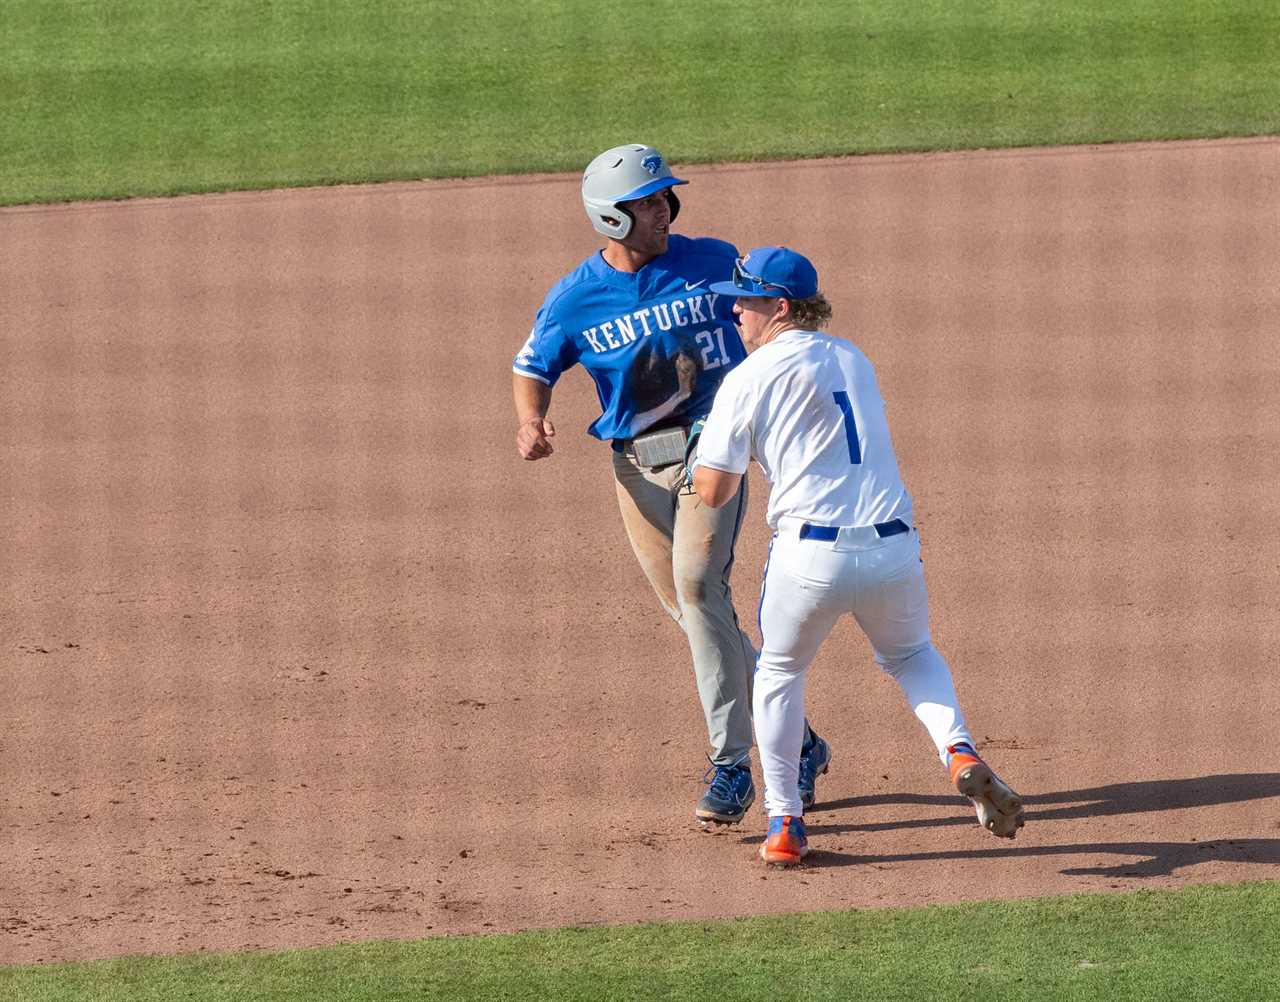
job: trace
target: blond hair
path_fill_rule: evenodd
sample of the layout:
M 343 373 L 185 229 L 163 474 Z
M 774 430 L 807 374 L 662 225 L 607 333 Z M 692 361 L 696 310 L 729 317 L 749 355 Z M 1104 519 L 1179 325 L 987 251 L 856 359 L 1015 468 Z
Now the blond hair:
M 789 299 L 790 306 L 789 319 L 799 328 L 803 329 L 818 330 L 825 326 L 831 319 L 833 312 L 832 307 L 821 291 L 812 296 L 804 299 Z

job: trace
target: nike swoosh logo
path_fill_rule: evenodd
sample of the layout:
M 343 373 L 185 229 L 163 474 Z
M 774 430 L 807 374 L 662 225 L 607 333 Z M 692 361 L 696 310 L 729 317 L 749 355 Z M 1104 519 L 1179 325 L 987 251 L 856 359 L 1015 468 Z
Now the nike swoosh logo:
M 685 287 L 686 291 L 691 291 L 698 288 L 706 283 L 706 278 L 695 283 L 690 283 L 686 282 Z

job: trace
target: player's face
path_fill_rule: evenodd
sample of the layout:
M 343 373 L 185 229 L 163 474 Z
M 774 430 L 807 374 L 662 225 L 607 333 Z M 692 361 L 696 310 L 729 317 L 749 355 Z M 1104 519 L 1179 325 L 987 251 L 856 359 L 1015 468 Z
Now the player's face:
M 760 297 L 741 297 L 735 300 L 733 310 L 738 322 L 742 339 L 747 348 L 753 350 L 764 343 L 763 338 L 769 331 L 775 318 L 779 302 L 778 298 Z
M 664 254 L 667 250 L 671 217 L 670 203 L 665 188 L 641 199 L 619 203 L 633 215 L 634 223 L 630 232 L 622 243 L 635 252 L 655 256 Z

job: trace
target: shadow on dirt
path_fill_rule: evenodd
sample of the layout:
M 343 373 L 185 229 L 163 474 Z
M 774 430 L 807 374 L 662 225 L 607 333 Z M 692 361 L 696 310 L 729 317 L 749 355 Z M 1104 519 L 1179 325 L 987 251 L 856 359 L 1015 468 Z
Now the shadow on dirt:
M 1066 820 L 1211 806 L 1280 797 L 1280 773 L 1233 774 L 1174 780 L 1158 780 L 1115 784 L 1072 791 L 1024 795 L 1028 822 Z M 964 808 L 955 817 L 912 819 L 843 826 L 824 826 L 831 831 L 879 831 L 973 824 L 973 819 L 966 802 L 957 795 L 884 794 L 819 803 L 813 810 L 814 815 L 839 810 L 906 804 Z
M 1280 865 L 1280 838 L 1225 838 L 1203 842 L 1107 842 L 1049 845 L 1030 845 L 1011 842 L 1006 846 L 981 849 L 862 856 L 822 850 L 818 845 L 805 863 L 823 867 L 873 865 L 932 860 L 971 860 L 1047 856 L 1113 855 L 1133 857 L 1132 861 L 1109 865 L 1067 868 L 1059 871 L 1066 875 L 1144 878 L 1165 876 L 1203 862 L 1242 862 Z M 1028 823 L 1205 807 L 1280 797 L 1280 773 L 1218 775 L 1188 779 L 1122 783 L 1078 790 L 1024 796 Z M 970 807 L 961 797 L 908 794 L 884 794 L 819 803 L 813 810 L 814 820 L 808 831 L 816 836 L 975 824 Z M 822 823 L 821 816 L 829 812 L 896 805 L 956 807 L 954 816 L 857 824 Z
M 1066 875 L 1147 878 L 1165 876 L 1200 863 L 1213 862 L 1235 862 L 1280 864 L 1280 839 L 1225 839 L 1206 842 L 1179 843 L 1171 842 L 1150 842 L 1088 843 L 1041 846 L 1018 846 L 1012 843 L 1006 848 L 891 854 L 864 856 L 815 849 L 805 861 L 806 865 L 825 867 L 884 864 L 935 860 L 1011 859 L 1049 856 L 1110 855 L 1135 857 L 1132 861 L 1109 865 L 1064 868 L 1060 872 Z M 823 833 L 827 826 L 816 826 L 809 830 L 814 834 Z

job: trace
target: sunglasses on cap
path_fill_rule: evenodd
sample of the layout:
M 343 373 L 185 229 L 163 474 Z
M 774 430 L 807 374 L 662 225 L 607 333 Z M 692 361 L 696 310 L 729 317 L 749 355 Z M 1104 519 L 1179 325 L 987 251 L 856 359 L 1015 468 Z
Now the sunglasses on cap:
M 744 266 L 745 257 L 740 257 L 735 260 L 733 279 L 734 286 L 747 292 L 756 293 L 758 288 L 780 290 L 789 298 L 797 298 L 787 286 L 765 280 L 759 276 L 747 271 Z

